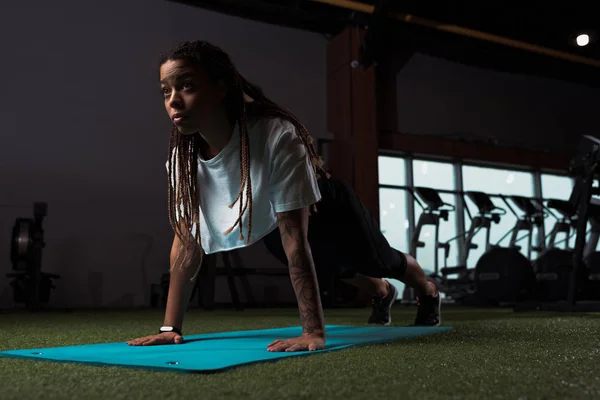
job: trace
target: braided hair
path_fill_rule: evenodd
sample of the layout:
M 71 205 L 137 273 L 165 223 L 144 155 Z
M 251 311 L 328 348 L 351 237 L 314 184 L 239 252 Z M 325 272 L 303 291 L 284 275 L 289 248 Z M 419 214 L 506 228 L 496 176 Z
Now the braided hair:
M 241 178 L 240 187 L 237 197 L 228 207 L 232 208 L 239 201 L 239 215 L 236 221 L 224 234 L 230 234 L 239 224 L 240 240 L 244 239 L 242 228 L 242 217 L 247 210 L 249 214 L 246 241 L 248 245 L 252 229 L 252 188 L 250 170 L 250 158 L 247 118 L 281 118 L 287 120 L 293 124 L 307 151 L 317 178 L 324 176 L 329 178 L 329 174 L 324 170 L 322 158 L 318 155 L 313 145 L 313 140 L 307 129 L 294 114 L 278 105 L 266 97 L 259 87 L 247 81 L 237 70 L 227 53 L 207 41 L 183 41 L 169 52 L 160 56 L 160 66 L 169 61 L 182 60 L 192 66 L 201 68 L 215 82 L 221 81 L 227 87 L 227 93 L 223 101 L 227 117 L 231 123 L 239 125 L 240 139 L 240 166 Z M 199 202 L 197 178 L 197 165 L 198 152 L 209 146 L 199 133 L 192 135 L 181 135 L 174 125 L 170 134 L 168 170 L 173 172 L 173 165 L 176 164 L 177 174 L 169 173 L 168 198 L 168 208 L 170 225 L 185 247 L 192 247 L 194 254 L 201 245 L 200 229 L 197 230 L 195 243 L 191 243 L 192 234 L 191 230 L 192 222 L 199 224 Z M 312 211 L 316 211 L 317 206 L 313 205 Z M 181 222 L 176 221 L 181 213 Z M 248 96 L 252 101 L 246 101 Z

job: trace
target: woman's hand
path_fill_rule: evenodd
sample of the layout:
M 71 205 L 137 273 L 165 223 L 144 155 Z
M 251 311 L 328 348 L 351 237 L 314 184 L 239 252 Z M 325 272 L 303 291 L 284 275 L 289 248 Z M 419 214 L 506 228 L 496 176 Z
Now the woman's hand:
M 311 351 L 325 349 L 325 339 L 324 335 L 318 334 L 303 334 L 302 336 L 295 338 L 284 340 L 276 340 L 267 346 L 267 350 L 271 352 L 279 352 L 284 351 L 288 352 L 303 351 Z
M 138 338 L 133 340 L 127 341 L 127 344 L 131 346 L 145 346 L 154 345 L 175 344 L 179 344 L 183 343 L 183 337 L 175 332 L 164 332 L 164 333 Z

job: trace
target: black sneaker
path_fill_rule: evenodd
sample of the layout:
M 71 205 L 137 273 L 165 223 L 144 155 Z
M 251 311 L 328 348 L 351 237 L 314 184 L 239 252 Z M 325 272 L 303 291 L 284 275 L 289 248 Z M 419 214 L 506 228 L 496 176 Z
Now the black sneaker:
M 397 297 L 398 292 L 395 286 L 389 283 L 388 288 L 389 286 L 388 294 L 384 297 L 379 297 L 373 296 L 372 301 L 372 312 L 368 320 L 368 324 L 378 324 L 387 326 L 391 324 L 391 308 L 395 302 Z
M 418 303 L 418 308 L 414 326 L 439 326 L 441 322 L 441 297 L 438 291 L 435 296 L 429 295 L 417 297 Z

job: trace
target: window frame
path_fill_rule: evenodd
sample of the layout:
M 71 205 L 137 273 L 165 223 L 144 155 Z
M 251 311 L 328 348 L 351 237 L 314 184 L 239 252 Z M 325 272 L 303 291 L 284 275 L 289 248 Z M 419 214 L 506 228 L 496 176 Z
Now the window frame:
M 414 175 L 413 164 L 414 160 L 449 163 L 453 166 L 454 182 L 455 190 L 437 190 L 441 193 L 452 194 L 456 196 L 456 211 L 454 212 L 456 220 L 457 232 L 463 232 L 469 228 L 465 225 L 469 222 L 465 219 L 465 210 L 467 206 L 464 197 L 464 184 L 463 167 L 467 166 L 524 172 L 532 174 L 533 196 L 524 196 L 545 203 L 548 199 L 542 198 L 542 175 L 546 174 L 569 177 L 568 171 L 562 170 L 538 168 L 525 165 L 517 165 L 510 163 L 484 162 L 479 160 L 465 159 L 458 159 L 450 157 L 415 153 L 380 150 L 378 156 L 401 158 L 405 163 L 406 185 L 401 186 L 378 184 L 379 188 L 400 189 L 408 192 L 408 196 L 412 197 L 412 189 L 414 185 Z M 414 196 L 411 201 L 407 201 L 407 216 L 409 223 L 407 249 L 399 249 L 408 253 L 410 246 L 410 241 L 414 234 L 417 221 Z M 464 240 L 458 240 L 459 260 L 465 260 L 466 247 Z M 546 235 L 545 228 L 543 224 L 538 239 L 536 244 L 540 245 Z M 488 194 L 494 198 L 498 198 L 498 194 Z

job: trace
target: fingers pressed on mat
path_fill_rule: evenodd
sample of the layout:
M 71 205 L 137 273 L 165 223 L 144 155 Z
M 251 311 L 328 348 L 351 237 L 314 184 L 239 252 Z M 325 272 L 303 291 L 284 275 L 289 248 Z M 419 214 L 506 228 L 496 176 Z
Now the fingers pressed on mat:
M 287 352 L 291 352 L 298 351 L 302 350 L 303 345 L 295 344 L 297 345 L 293 345 L 286 349 Z
M 269 351 L 280 352 L 278 351 L 283 351 L 289 346 L 285 343 L 280 343 L 276 345 L 269 348 L 268 349 Z

